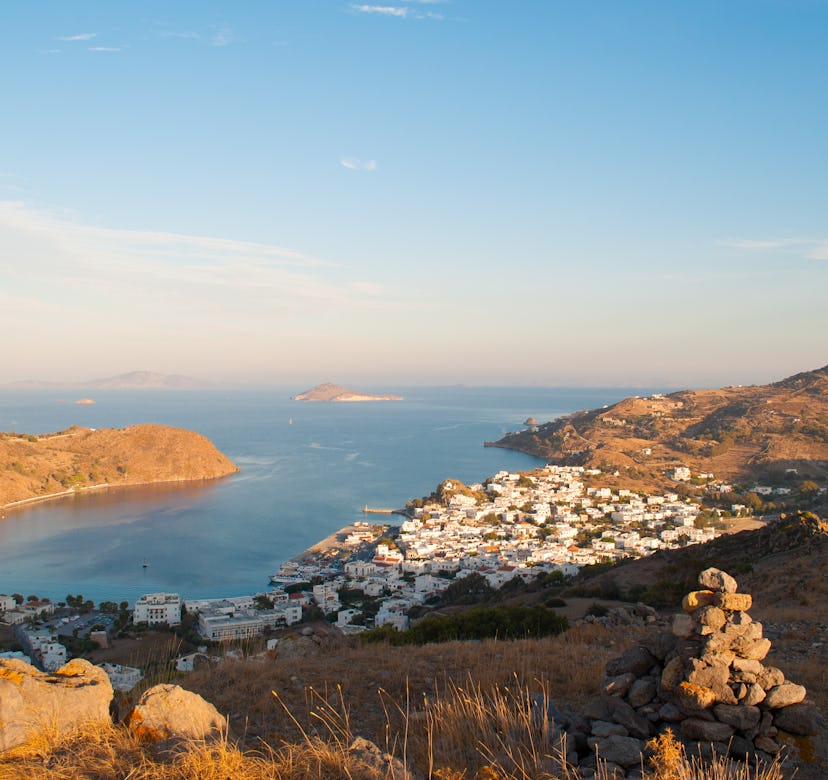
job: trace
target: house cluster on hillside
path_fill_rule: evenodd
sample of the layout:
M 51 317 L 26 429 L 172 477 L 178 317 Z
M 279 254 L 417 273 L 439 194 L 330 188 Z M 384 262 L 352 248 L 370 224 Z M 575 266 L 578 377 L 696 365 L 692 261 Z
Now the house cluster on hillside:
M 347 559 L 339 570 L 332 567 L 329 558 L 315 564 L 306 558 L 299 572 L 294 562 L 284 569 L 292 579 L 322 579 L 312 590 L 312 600 L 344 630 L 362 630 L 352 622 L 366 618 L 363 609 L 343 609 L 340 593 L 355 590 L 380 603 L 372 624 L 407 628 L 409 610 L 439 594 L 455 579 L 477 572 L 495 589 L 514 577 L 533 578 L 544 572 L 558 571 L 571 576 L 582 566 L 625 557 L 640 557 L 659 550 L 707 541 L 718 535 L 714 528 L 696 528 L 699 505 L 679 499 L 678 494 L 642 495 L 629 490 L 586 486 L 584 478 L 600 476 L 600 470 L 577 467 L 548 466 L 529 475 L 502 471 L 482 483 L 467 487 L 443 482 L 444 502 L 432 501 L 412 510 L 393 542 L 383 541 L 377 544 L 372 559 Z

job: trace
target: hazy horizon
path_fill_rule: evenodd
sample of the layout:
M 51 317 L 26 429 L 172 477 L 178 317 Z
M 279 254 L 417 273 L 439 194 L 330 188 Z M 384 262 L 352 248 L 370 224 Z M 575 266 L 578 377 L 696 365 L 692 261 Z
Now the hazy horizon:
M 385 0 L 380 4 L 327 0 L 259 4 L 69 3 L 46 0 L 0 6 L 5 72 L 0 175 L 0 324 L 3 334 L 0 386 L 27 380 L 73 383 L 144 369 L 244 386 L 309 387 L 327 380 L 348 386 L 704 387 L 771 382 L 828 364 L 828 223 L 828 109 L 819 97 L 828 67 L 828 3 L 799 0 L 564 2 L 557 0 Z

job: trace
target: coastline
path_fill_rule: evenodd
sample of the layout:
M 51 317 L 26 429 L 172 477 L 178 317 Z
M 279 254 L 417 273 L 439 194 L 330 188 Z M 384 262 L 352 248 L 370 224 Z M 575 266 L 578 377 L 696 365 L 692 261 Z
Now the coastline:
M 210 482 L 224 479 L 239 471 L 215 477 L 183 478 L 134 482 L 114 483 L 103 483 L 70 489 L 56 493 L 26 498 L 0 505 L 0 512 L 23 510 L 30 506 L 50 501 L 69 497 L 81 494 L 98 492 L 110 489 L 124 489 L 155 486 L 156 485 L 171 485 L 189 483 Z M 0 514 L 0 520 L 6 515 Z

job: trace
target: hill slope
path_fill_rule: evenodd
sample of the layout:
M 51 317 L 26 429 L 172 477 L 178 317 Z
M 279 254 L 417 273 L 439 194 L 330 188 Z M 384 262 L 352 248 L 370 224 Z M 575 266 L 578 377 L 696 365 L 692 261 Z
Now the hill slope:
M 158 425 L 139 425 L 117 430 L 96 430 L 74 427 L 62 432 L 34 436 L 12 433 L 0 434 L 0 507 L 19 501 L 45 498 L 72 490 L 104 485 L 124 485 L 211 479 L 234 473 L 239 469 L 205 437 L 190 431 Z
M 713 473 L 719 479 L 734 480 L 759 479 L 794 468 L 801 478 L 828 478 L 828 366 L 767 385 L 677 392 L 671 394 L 628 398 L 603 409 L 576 412 L 532 429 L 511 434 L 489 445 L 522 451 L 554 462 L 616 469 L 664 484 L 666 470 L 683 464 L 696 473 Z

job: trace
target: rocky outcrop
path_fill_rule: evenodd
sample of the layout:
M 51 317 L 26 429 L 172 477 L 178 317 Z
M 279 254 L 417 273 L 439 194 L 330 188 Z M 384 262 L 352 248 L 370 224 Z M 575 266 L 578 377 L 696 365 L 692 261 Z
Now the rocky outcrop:
M 201 740 L 218 736 L 226 732 L 227 724 L 226 719 L 217 711 L 215 707 L 200 696 L 175 685 L 161 684 L 149 689 L 142 694 L 137 704 L 127 716 L 125 723 L 140 739 L 155 742 L 173 739 L 194 739 Z
M 0 753 L 48 737 L 60 737 L 91 724 L 110 723 L 109 706 L 114 693 L 109 678 L 103 670 L 82 659 L 72 660 L 52 674 L 43 672 L 18 659 L 0 659 Z
M 681 738 L 689 754 L 708 756 L 711 750 L 745 761 L 770 761 L 783 749 L 783 732 L 808 739 L 824 730 L 824 722 L 816 707 L 807 701 L 806 688 L 788 680 L 780 669 L 763 663 L 772 643 L 763 634 L 763 627 L 747 614 L 753 603 L 750 594 L 739 593 L 736 581 L 723 571 L 711 568 L 699 574 L 699 590 L 688 593 L 682 601 L 682 612 L 674 616 L 670 630 L 652 634 L 607 664 L 602 696 L 587 705 L 583 718 L 568 723 L 576 741 L 584 748 L 610 762 L 619 775 L 628 768 L 640 766 L 647 739 L 669 728 Z

